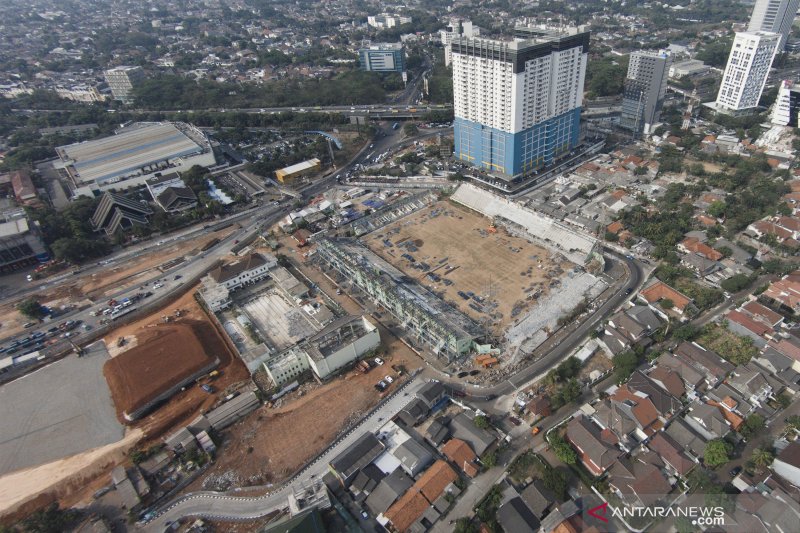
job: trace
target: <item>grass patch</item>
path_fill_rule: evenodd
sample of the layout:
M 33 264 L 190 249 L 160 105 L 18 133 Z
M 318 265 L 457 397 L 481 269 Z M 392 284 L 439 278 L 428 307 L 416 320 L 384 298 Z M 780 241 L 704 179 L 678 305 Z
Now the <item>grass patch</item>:
M 734 364 L 739 365 L 748 363 L 752 358 L 758 354 L 758 348 L 755 346 L 750 338 L 737 335 L 727 329 L 726 325 L 715 323 L 711 323 L 706 326 L 697 341 L 701 345 L 716 352 L 721 356 Z

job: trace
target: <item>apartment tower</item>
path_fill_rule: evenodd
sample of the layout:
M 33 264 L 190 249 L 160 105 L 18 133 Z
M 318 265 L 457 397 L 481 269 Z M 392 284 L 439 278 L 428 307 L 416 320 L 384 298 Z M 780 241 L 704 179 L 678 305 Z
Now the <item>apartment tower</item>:
M 541 168 L 573 150 L 579 143 L 580 117 L 590 34 L 576 30 L 558 33 L 530 28 L 516 28 L 517 39 L 509 41 L 455 37 L 451 44 L 453 69 L 455 157 L 488 172 L 501 179 L 510 181 Z

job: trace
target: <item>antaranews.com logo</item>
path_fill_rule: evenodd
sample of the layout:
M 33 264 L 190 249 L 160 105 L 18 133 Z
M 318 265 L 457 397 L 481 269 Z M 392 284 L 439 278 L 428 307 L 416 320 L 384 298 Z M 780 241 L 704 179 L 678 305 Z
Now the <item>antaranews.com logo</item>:
M 626 525 L 635 530 L 640 529 L 632 524 L 643 525 L 650 523 L 654 525 L 673 521 L 677 519 L 684 519 L 700 530 L 715 526 L 726 526 L 726 510 L 720 506 L 678 504 L 670 506 L 652 505 L 634 505 L 618 506 L 605 502 L 584 510 L 584 520 L 588 526 L 594 526 L 603 531 L 613 531 L 618 529 L 612 526 L 612 520 L 617 519 L 619 525 Z M 647 529 L 653 531 L 659 531 L 657 527 Z

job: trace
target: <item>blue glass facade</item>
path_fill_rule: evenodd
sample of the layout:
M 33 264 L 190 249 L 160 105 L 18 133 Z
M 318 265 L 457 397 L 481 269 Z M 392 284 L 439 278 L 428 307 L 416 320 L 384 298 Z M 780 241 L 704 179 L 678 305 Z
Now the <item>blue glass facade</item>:
M 516 177 L 535 170 L 551 163 L 560 156 L 570 151 L 578 145 L 579 140 L 581 108 L 577 108 L 517 133 L 510 133 L 484 126 L 479 123 L 456 117 L 454 121 L 454 131 L 455 157 L 491 173 L 498 173 L 510 177 Z

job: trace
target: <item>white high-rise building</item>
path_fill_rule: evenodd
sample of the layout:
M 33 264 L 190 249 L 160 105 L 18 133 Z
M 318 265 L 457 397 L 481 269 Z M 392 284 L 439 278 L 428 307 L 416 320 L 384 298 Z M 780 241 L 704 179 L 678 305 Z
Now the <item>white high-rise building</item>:
M 461 36 L 471 38 L 480 36 L 480 28 L 474 25 L 469 21 L 462 21 L 458 19 L 452 19 L 446 29 L 440 31 L 440 35 L 441 41 L 444 47 L 445 61 L 445 66 L 450 66 L 452 59 L 451 43 L 453 38 Z
M 753 32 L 737 32 L 734 40 L 722 80 L 715 106 L 719 111 L 739 111 L 757 107 L 774 57 L 780 40 L 780 34 L 769 32 L 757 31 Z
M 579 144 L 580 117 L 589 45 L 589 32 L 556 33 L 525 28 L 524 39 L 511 42 L 455 37 L 451 45 L 453 69 L 455 157 L 507 180 L 513 180 L 551 163 Z
M 756 0 L 748 27 L 748 31 L 764 31 L 778 33 L 781 35 L 780 41 L 778 47 L 779 52 L 784 49 L 800 4 L 800 0 Z
M 800 84 L 796 84 L 790 80 L 784 80 L 781 83 L 777 97 L 771 115 L 771 122 L 776 125 L 796 127 L 800 127 L 798 120 L 800 113 Z

